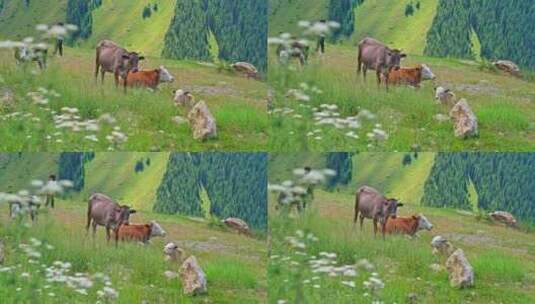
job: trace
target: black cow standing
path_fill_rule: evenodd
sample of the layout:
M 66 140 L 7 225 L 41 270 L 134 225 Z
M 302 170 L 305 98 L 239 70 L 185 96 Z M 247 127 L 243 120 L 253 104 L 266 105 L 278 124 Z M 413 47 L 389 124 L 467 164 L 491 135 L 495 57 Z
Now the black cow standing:
M 63 56 L 63 46 L 64 38 L 62 35 L 58 35 L 58 37 L 56 37 L 56 42 L 54 52 L 53 54 L 56 55 L 59 51 L 59 55 L 62 56 Z M 65 24 L 61 22 L 58 23 L 59 26 L 63 26 Z
M 54 200 L 55 202 L 54 194 L 52 193 L 47 193 L 46 196 L 45 207 L 48 207 L 49 203 L 51 206 L 51 208 L 54 208 Z M 53 174 L 49 175 L 48 184 L 52 183 L 56 183 L 56 176 Z
M 316 49 L 316 52 L 320 51 L 320 54 L 324 54 L 325 52 L 325 34 L 322 33 L 318 38 Z M 326 20 L 321 20 L 319 21 L 321 24 L 325 24 L 326 22 Z

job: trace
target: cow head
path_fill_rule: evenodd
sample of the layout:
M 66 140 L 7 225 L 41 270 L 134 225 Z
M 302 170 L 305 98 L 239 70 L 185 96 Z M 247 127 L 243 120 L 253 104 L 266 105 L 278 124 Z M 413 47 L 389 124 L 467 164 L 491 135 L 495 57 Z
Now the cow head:
M 423 214 L 419 214 L 417 215 L 413 215 L 413 217 L 412 218 L 418 221 L 418 230 L 432 230 L 433 226 Z
M 406 54 L 402 53 L 402 51 L 400 50 L 395 49 L 391 50 L 387 50 L 386 57 L 386 62 L 389 69 L 399 70 L 400 68 L 400 63 L 402 59 L 406 57 Z
M 166 233 L 164 229 L 155 221 L 151 221 L 150 223 L 151 231 L 151 237 L 159 236 L 164 237 L 166 236 Z
M 164 66 L 160 66 L 159 69 L 158 69 L 160 82 L 172 82 L 174 81 L 174 77 L 171 74 Z
M 397 208 L 403 206 L 403 204 L 397 201 L 399 200 L 396 199 L 387 199 L 383 201 L 382 211 L 386 219 L 388 217 L 396 218 L 397 216 Z
M 123 62 L 124 66 L 127 71 L 136 72 L 139 70 L 139 61 L 143 60 L 146 58 L 144 56 L 140 56 L 137 52 L 131 52 L 129 53 L 123 54 L 122 59 L 123 57 Z
M 131 214 L 136 213 L 136 209 L 132 209 L 128 206 L 125 205 L 118 207 L 117 206 L 114 210 L 115 213 L 114 218 L 117 224 L 116 228 L 123 224 L 129 224 L 129 218 Z
M 422 79 L 427 80 L 435 80 L 436 78 L 436 77 L 428 66 L 424 64 L 420 64 L 422 65 L 419 67 L 421 70 Z

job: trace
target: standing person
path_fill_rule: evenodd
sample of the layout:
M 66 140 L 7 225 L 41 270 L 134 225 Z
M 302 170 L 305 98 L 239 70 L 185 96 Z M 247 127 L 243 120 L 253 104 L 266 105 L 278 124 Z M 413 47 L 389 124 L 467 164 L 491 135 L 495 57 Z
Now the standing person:
M 64 36 L 60 34 L 56 37 L 56 42 L 54 51 L 54 55 L 56 55 L 58 52 L 59 50 L 59 55 L 62 56 L 63 56 L 63 48 Z M 64 26 L 64 22 L 60 22 L 56 25 L 60 26 Z
M 46 194 L 46 198 L 45 207 L 48 207 L 49 203 L 53 209 L 54 207 L 54 194 L 52 191 L 48 191 Z M 52 173 L 49 177 L 46 187 L 46 188 L 50 188 L 55 189 L 56 187 L 56 176 L 53 174 Z
M 325 33 L 323 32 L 319 35 L 317 43 L 316 52 L 320 52 L 318 53 L 323 54 L 325 53 Z M 323 20 L 323 19 L 319 21 L 322 25 L 324 25 L 326 24 L 326 20 Z

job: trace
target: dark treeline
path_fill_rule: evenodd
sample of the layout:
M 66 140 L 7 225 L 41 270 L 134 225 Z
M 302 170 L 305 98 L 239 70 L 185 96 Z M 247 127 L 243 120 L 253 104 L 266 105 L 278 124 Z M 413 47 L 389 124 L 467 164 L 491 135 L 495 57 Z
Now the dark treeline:
M 164 213 L 203 216 L 201 192 L 206 191 L 210 204 L 209 213 L 219 218 L 236 217 L 244 219 L 248 224 L 257 229 L 267 229 L 267 157 L 266 153 L 173 153 L 170 157 L 162 182 L 157 191 L 157 196 L 154 211 Z
M 215 37 L 219 50 L 218 58 L 229 62 L 242 61 L 250 62 L 262 71 L 266 71 L 267 65 L 267 41 L 268 19 L 267 12 L 268 4 L 267 0 L 236 0 L 232 1 L 218 0 L 177 0 L 175 8 L 175 13 L 165 37 L 165 42 L 162 57 L 181 59 L 210 60 L 209 42 L 208 38 L 211 32 Z
M 481 44 L 481 57 L 487 59 L 506 59 L 514 61 L 520 65 L 535 70 L 535 18 L 535 7 L 533 1 L 503 0 L 487 0 L 483 1 L 469 0 L 441 0 L 438 5 L 437 12 L 431 28 L 428 33 L 427 44 L 424 52 L 428 55 L 444 57 L 474 58 L 470 37 L 472 30 L 476 33 Z
M 328 20 L 337 22 L 340 24 L 340 28 L 334 32 L 332 36 L 332 40 L 335 41 L 339 39 L 350 37 L 354 33 L 355 20 L 354 7 L 359 4 L 360 4 L 365 0 L 330 0 L 328 10 Z
M 86 162 L 94 158 L 94 153 L 74 152 L 64 152 L 60 154 L 58 164 L 58 179 L 69 180 L 73 182 L 72 191 L 80 191 L 83 189 L 85 182 L 85 171 L 84 166 Z
M 338 184 L 346 185 L 352 180 L 353 168 L 352 157 L 352 153 L 346 152 L 331 152 L 326 154 L 326 167 L 335 171 L 336 171 L 336 175 L 328 179 L 327 184 L 327 188 L 331 189 L 335 188 Z
M 535 169 L 535 153 L 438 153 L 433 167 L 424 187 L 424 194 L 421 201 L 425 205 L 440 207 L 451 207 L 463 209 L 471 209 L 468 185 L 472 182 L 477 193 L 477 206 L 488 211 L 505 210 L 521 218 L 535 220 L 535 191 Z
M 83 0 L 68 0 L 67 4 L 66 13 L 66 22 L 78 26 L 78 31 L 69 36 L 67 42 L 72 44 L 75 40 L 80 39 L 86 39 L 91 36 L 92 32 L 92 16 L 91 12 L 93 7 L 93 1 Z

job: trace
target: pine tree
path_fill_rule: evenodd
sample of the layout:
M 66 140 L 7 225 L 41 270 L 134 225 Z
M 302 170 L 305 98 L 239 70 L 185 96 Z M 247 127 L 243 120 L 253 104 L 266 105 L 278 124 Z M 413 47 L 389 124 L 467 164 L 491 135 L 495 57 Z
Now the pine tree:
M 338 184 L 347 185 L 351 181 L 353 172 L 352 154 L 347 152 L 331 152 L 326 155 L 326 167 L 335 171 L 336 171 L 336 175 L 330 178 L 327 183 L 327 188 L 332 189 Z

